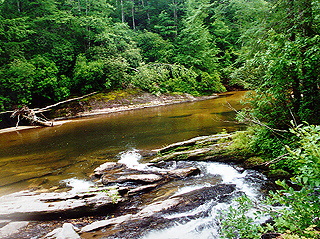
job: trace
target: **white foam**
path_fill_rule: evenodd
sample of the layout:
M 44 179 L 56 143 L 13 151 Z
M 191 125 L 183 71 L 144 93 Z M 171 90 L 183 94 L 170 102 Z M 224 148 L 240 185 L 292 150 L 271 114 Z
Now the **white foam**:
M 94 186 L 94 183 L 89 181 L 84 180 L 75 178 L 71 178 L 69 179 L 63 180 L 61 181 L 67 185 L 67 186 L 73 188 L 69 191 L 72 192 L 84 192 L 89 190 L 90 188 L 90 187 Z
M 247 175 L 247 171 L 244 171 L 241 173 L 237 170 L 231 166 L 225 164 L 213 162 L 214 163 L 211 163 L 207 164 L 206 170 L 208 174 L 219 175 L 220 175 L 222 179 L 222 183 L 226 183 L 231 184 L 229 183 L 235 184 L 237 188 L 243 192 L 250 198 L 254 198 L 258 196 L 258 194 L 256 190 L 252 185 L 247 185 L 249 184 L 245 182 L 245 178 Z
M 144 170 L 147 166 L 146 164 L 142 164 L 138 161 L 140 161 L 142 157 L 141 154 L 138 153 L 138 150 L 134 149 L 130 150 L 128 150 L 120 153 L 120 160 L 117 162 L 125 164 L 130 168 Z
M 153 231 L 149 233 L 141 239 L 156 239 L 154 238 L 161 239 L 200 239 L 198 238 L 204 239 L 217 238 L 218 232 L 214 222 L 213 222 L 211 217 L 207 217 L 205 218 L 199 218 L 189 221 L 185 223 L 178 223 L 174 226 L 170 228 L 163 230 Z
M 179 190 L 172 196 L 175 196 L 183 194 L 196 190 L 201 189 L 201 188 L 211 186 L 208 184 L 201 184 L 197 185 L 187 186 L 177 189 Z
M 200 239 L 216 239 L 220 238 L 219 233 L 221 211 L 226 210 L 231 205 L 236 206 L 236 202 L 222 203 L 215 204 L 215 200 L 206 203 L 194 209 L 187 212 L 178 213 L 174 213 L 170 215 L 164 215 L 164 218 L 171 220 L 180 218 L 183 220 L 172 227 L 162 230 L 151 231 L 141 239 Z M 214 162 L 200 162 L 196 164 L 201 168 L 202 174 L 208 176 L 220 176 L 222 181 L 221 183 L 231 184 L 235 184 L 238 190 L 244 192 L 249 198 L 256 199 L 260 195 L 255 185 L 251 185 L 246 179 L 250 174 L 246 171 L 239 171 L 232 166 Z M 198 184 L 200 185 L 194 185 L 181 188 L 175 195 L 177 195 L 192 191 L 203 187 L 204 185 Z M 202 213 L 207 216 L 197 218 Z

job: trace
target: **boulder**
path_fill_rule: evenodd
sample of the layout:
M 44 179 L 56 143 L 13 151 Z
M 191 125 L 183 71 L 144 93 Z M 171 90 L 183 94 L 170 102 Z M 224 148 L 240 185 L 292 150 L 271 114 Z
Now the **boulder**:
M 86 226 L 81 229 L 81 233 L 92 231 L 99 229 L 103 227 L 109 226 L 110 225 L 119 224 L 126 221 L 130 220 L 132 218 L 132 214 L 129 214 L 115 218 L 108 219 L 106 220 L 97 221 L 90 224 Z
M 161 154 L 170 152 L 182 147 L 187 147 L 197 145 L 201 145 L 213 142 L 216 142 L 222 139 L 228 139 L 232 137 L 232 135 L 230 134 L 218 134 L 214 135 L 206 136 L 201 136 L 193 138 L 189 140 L 184 141 L 171 144 L 163 148 L 154 150 L 154 152 L 159 153 Z
M 145 217 L 149 217 L 154 215 L 154 214 L 159 212 L 164 211 L 171 209 L 181 203 L 181 198 L 175 197 L 177 198 L 170 198 L 163 201 L 156 202 L 148 205 L 135 215 L 134 218 L 138 218 L 141 219 Z
M 47 234 L 44 238 L 49 239 L 81 239 L 81 238 L 76 231 L 76 228 L 70 223 L 64 223 L 62 227 L 61 228 L 57 228 L 53 230 L 53 231 Z
M 231 201 L 231 199 L 235 195 L 231 194 L 236 191 L 236 185 L 232 184 L 220 184 L 213 186 L 209 187 L 205 187 L 186 193 L 174 196 L 173 198 L 179 198 L 180 202 L 177 206 L 173 211 L 176 211 L 183 212 L 191 210 L 201 205 L 210 200 L 214 200 L 218 203 L 222 202 Z
M 96 225 L 111 226 L 110 222 L 112 222 L 114 232 L 109 232 L 111 233 L 109 238 L 140 238 L 143 234 L 151 229 L 156 229 L 166 228 L 170 226 L 174 226 L 182 218 L 170 218 L 170 221 L 166 216 L 169 214 L 188 212 L 204 204 L 205 203 L 214 200 L 213 204 L 220 202 L 223 198 L 227 198 L 231 201 L 236 188 L 235 185 L 223 184 L 197 189 L 190 192 L 170 197 L 164 200 L 157 201 L 138 209 L 139 210 L 136 214 L 130 215 L 127 217 L 123 216 L 119 217 L 119 220 L 115 219 L 109 219 L 113 221 L 103 222 L 103 224 L 95 223 Z M 189 217 L 189 214 L 187 213 L 185 217 Z
M 192 149 L 188 150 L 177 151 L 159 156 L 154 158 L 151 162 L 156 162 L 174 160 L 198 160 L 202 158 L 211 152 L 217 150 L 215 149 L 221 146 L 221 144 L 214 144 L 214 145 L 207 147 Z
M 94 174 L 93 175 L 97 177 L 101 177 L 103 174 L 108 173 L 108 171 L 122 168 L 122 169 L 126 168 L 126 165 L 121 163 L 115 162 L 106 162 L 98 167 L 94 170 Z
M 161 181 L 160 183 L 150 184 L 141 186 L 128 190 L 127 195 L 130 196 L 136 195 L 142 193 L 149 191 L 156 188 L 157 187 L 161 185 Z
M 178 178 L 183 178 L 200 174 L 200 170 L 198 168 L 194 167 L 190 167 L 186 168 L 181 168 L 173 170 L 168 171 L 167 174 L 168 176 Z
M 134 174 L 130 175 L 120 176 L 118 179 L 118 181 L 123 182 L 134 182 L 149 183 L 153 183 L 162 180 L 163 178 L 162 176 L 155 174 Z
M 152 183 L 162 180 L 163 178 L 162 176 L 155 174 L 137 174 L 133 173 L 133 174 L 128 173 L 126 174 L 115 174 L 111 175 L 107 174 L 102 176 L 102 182 L 105 186 L 106 185 L 114 183 L 121 183 L 130 182 L 141 183 L 145 184 Z

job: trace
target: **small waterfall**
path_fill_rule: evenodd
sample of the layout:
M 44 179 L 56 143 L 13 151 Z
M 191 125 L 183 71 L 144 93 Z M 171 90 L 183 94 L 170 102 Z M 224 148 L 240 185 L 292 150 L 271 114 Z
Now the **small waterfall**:
M 136 149 L 131 149 L 120 153 L 119 155 L 120 159 L 119 159 L 118 163 L 122 163 L 125 164 L 130 168 L 141 170 L 145 169 L 147 166 L 146 164 L 142 164 L 138 161 L 140 161 L 142 157 Z
M 238 190 L 246 194 L 249 198 L 254 199 L 260 197 L 259 189 L 261 180 L 256 180 L 261 178 L 264 180 L 266 180 L 265 176 L 257 172 L 252 170 L 248 170 L 240 171 L 229 165 L 214 162 L 212 163 L 201 163 L 206 165 L 207 174 L 214 175 L 218 175 L 222 178 L 222 183 L 230 183 L 235 184 Z
M 219 216 L 221 211 L 229 207 L 232 202 L 217 203 L 215 200 L 211 200 L 200 206 L 188 212 L 170 214 L 163 217 L 169 220 L 177 220 L 174 226 L 163 230 L 155 230 L 150 232 L 140 239 L 200 239 L 219 239 Z M 213 162 L 194 162 L 195 166 L 200 167 L 202 173 L 199 177 L 221 177 L 221 183 L 230 184 L 235 184 L 238 191 L 252 199 L 258 200 L 263 196 L 258 192 L 264 179 L 264 176 L 254 171 L 248 170 L 240 171 L 229 165 Z M 181 194 L 207 186 L 208 182 L 204 185 L 199 178 L 199 185 L 188 186 L 180 189 L 175 195 Z

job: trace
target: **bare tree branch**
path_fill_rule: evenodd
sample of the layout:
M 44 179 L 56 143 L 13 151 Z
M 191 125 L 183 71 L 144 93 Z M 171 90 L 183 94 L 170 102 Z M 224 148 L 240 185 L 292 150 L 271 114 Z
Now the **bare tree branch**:
M 271 130 L 275 132 L 289 132 L 286 130 L 282 130 L 273 128 L 263 123 L 257 118 L 247 114 L 246 115 L 242 114 L 244 117 L 245 115 L 243 123 L 250 123 L 248 122 L 256 124 Z M 237 113 L 239 113 L 234 107 L 233 108 L 229 102 L 227 102 L 229 108 L 233 110 Z
M 58 102 L 52 105 L 50 105 L 40 109 L 32 109 L 36 112 L 34 113 L 38 113 L 43 112 L 49 110 L 49 109 L 57 106 L 61 104 L 77 100 L 79 100 L 92 95 L 97 93 L 98 92 L 94 92 L 80 97 L 69 99 L 64 101 Z
M 46 111 L 61 104 L 81 99 L 97 93 L 98 92 L 94 92 L 80 97 L 69 99 L 64 101 L 58 102 L 52 105 L 50 105 L 40 109 L 38 108 L 35 109 L 31 109 L 27 106 L 23 106 L 13 111 L 0 112 L 0 114 L 8 113 L 12 113 L 10 117 L 13 118 L 17 117 L 17 120 L 16 127 L 18 127 L 20 120 L 20 116 L 23 118 L 28 120 L 31 124 L 35 124 L 43 126 L 53 126 L 53 122 L 47 119 L 43 116 L 42 112 Z M 37 113 L 41 113 L 41 115 L 45 118 L 43 118 L 36 116 Z

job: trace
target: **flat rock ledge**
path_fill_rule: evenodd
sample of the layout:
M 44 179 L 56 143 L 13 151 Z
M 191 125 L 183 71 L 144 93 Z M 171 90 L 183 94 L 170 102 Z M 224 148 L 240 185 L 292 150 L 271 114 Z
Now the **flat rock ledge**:
M 153 150 L 156 156 L 150 162 L 172 161 L 189 160 L 199 160 L 203 161 L 210 160 L 221 161 L 220 159 L 225 151 L 227 146 L 230 145 L 230 141 L 232 137 L 232 134 L 215 134 L 217 135 L 204 136 L 196 137 L 189 140 L 184 141 L 172 144 L 167 146 L 160 149 Z
M 125 197 L 129 197 L 143 193 L 147 192 L 160 186 L 170 181 L 177 179 L 181 179 L 200 174 L 200 170 L 196 167 L 188 166 L 180 168 L 166 169 L 162 167 L 161 163 L 158 164 L 156 163 L 145 165 L 145 167 L 135 168 L 136 167 L 131 168 L 126 165 L 121 163 L 111 162 L 106 162 L 95 169 L 91 179 L 99 180 L 105 186 L 113 186 L 120 187 L 119 193 Z
M 26 227 L 29 223 L 30 222 L 24 221 L 16 221 L 10 222 L 12 221 L 0 221 L 5 225 L 1 228 L 0 229 L 0 238 L 7 238 L 14 234 L 18 233 L 21 230 Z
M 39 194 L 35 192 L 24 191 L 0 197 L 0 219 L 5 220 L 46 220 L 58 218 L 71 218 L 96 213 L 103 210 L 113 210 L 116 204 L 124 200 L 120 197 L 115 197 L 112 195 L 117 195 L 119 191 L 109 188 L 106 188 L 95 191 L 83 192 L 79 193 L 73 192 L 49 193 L 43 193 Z

